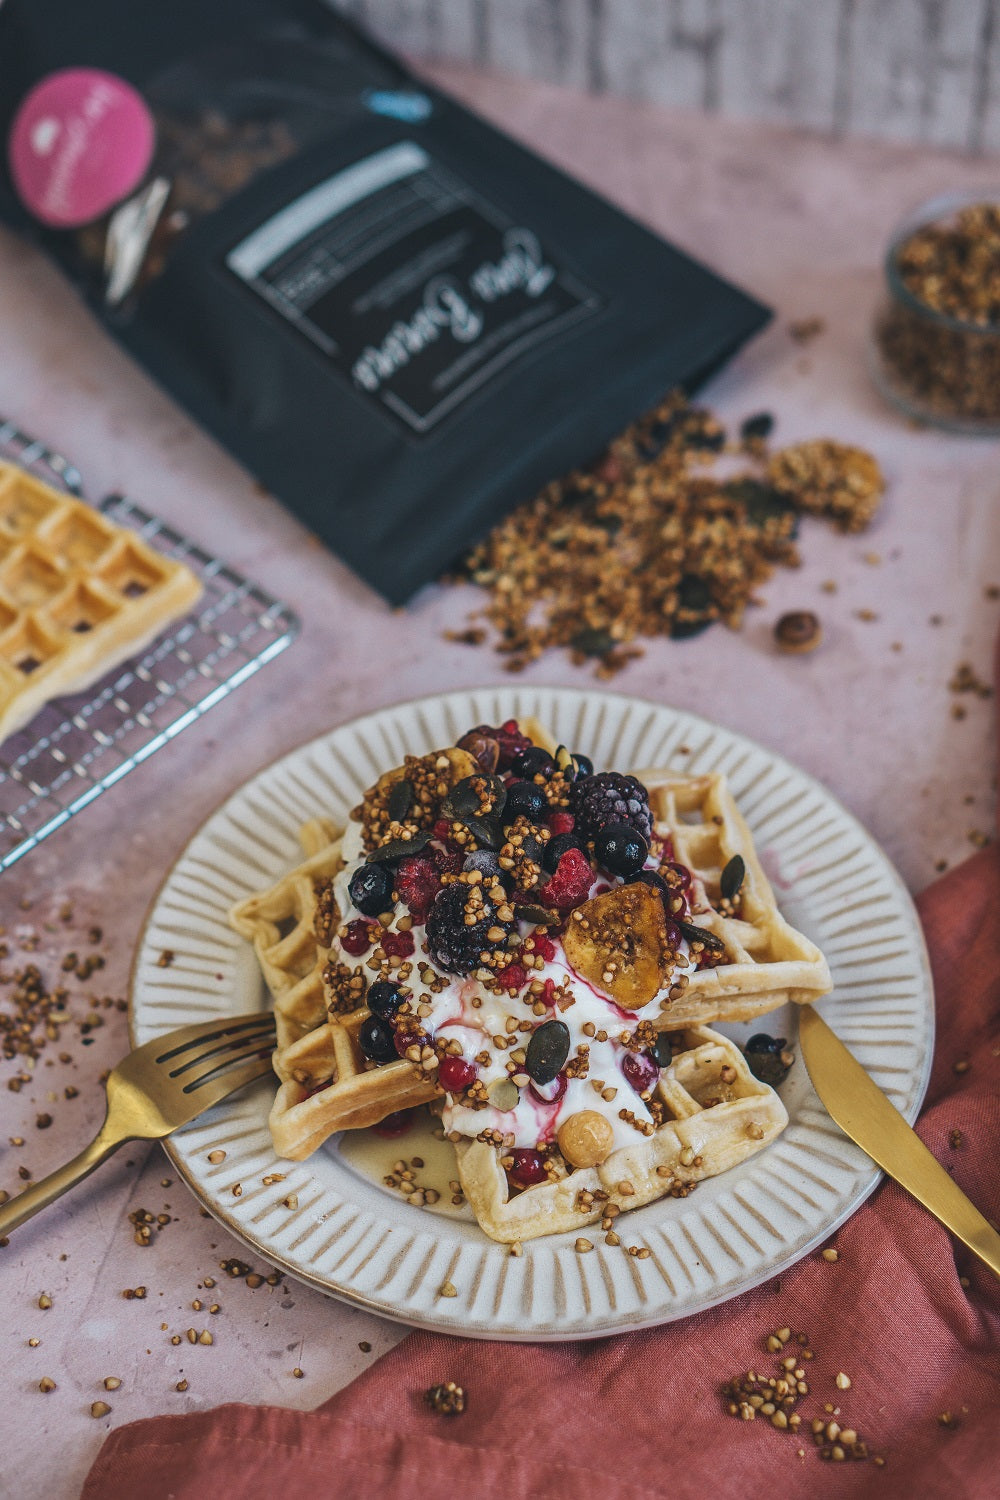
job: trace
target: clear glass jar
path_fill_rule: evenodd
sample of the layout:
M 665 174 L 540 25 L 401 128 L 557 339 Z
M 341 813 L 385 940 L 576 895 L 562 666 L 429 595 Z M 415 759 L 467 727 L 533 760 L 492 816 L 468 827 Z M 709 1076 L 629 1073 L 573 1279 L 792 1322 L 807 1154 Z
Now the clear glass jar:
M 906 414 L 918 420 L 955 431 L 1000 436 L 1000 305 L 974 318 L 953 315 L 928 304 L 913 287 L 920 284 L 920 268 L 913 265 L 925 243 L 925 232 L 959 236 L 960 216 L 983 206 L 995 212 L 1000 223 L 1000 191 L 980 190 L 944 195 L 928 202 L 903 221 L 891 238 L 885 260 L 886 287 L 875 317 L 872 332 L 872 358 L 875 380 L 883 394 Z M 955 238 L 955 272 L 969 276 L 968 259 L 963 259 Z M 928 270 L 928 284 L 937 295 L 942 283 L 931 284 L 932 270 Z M 998 238 L 996 274 L 1000 277 L 1000 242 Z

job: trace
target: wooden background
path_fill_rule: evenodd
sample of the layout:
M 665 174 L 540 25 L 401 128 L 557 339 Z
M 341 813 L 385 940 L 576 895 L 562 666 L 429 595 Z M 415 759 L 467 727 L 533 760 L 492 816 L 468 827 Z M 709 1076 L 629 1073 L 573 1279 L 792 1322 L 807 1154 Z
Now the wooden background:
M 824 131 L 917 141 L 980 153 L 1000 150 L 1000 0 L 333 0 L 386 43 L 413 56 L 472 63 L 485 68 L 679 107 L 795 124 Z

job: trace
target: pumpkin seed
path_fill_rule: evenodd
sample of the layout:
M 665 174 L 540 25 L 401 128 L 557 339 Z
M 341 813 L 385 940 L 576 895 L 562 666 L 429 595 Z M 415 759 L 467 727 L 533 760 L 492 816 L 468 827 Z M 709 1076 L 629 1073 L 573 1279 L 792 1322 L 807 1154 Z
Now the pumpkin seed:
M 411 839 L 406 840 L 400 839 L 391 841 L 383 845 L 368 856 L 368 863 L 392 862 L 417 853 L 424 849 L 430 841 L 431 835 L 427 830 L 416 833 Z
M 551 1083 L 560 1071 L 568 1056 L 570 1047 L 570 1035 L 568 1027 L 561 1021 L 553 1020 L 544 1023 L 532 1033 L 526 1052 L 525 1070 L 536 1083 L 543 1084 Z
M 481 774 L 464 778 L 454 785 L 442 803 L 442 812 L 446 817 L 467 823 L 470 818 L 479 816 L 485 798 L 492 801 L 491 816 L 500 814 L 506 801 L 506 789 L 500 779 L 492 775 Z
M 715 954 L 725 955 L 726 949 L 723 941 L 710 931 L 691 923 L 679 921 L 678 925 L 683 935 L 689 943 L 700 943 L 707 950 Z
M 653 1055 L 657 1064 L 661 1069 L 669 1066 L 673 1060 L 673 1051 L 671 1043 L 670 1034 L 666 1032 L 659 1032 L 652 1048 Z
M 470 817 L 463 820 L 466 826 L 475 839 L 480 849 L 496 850 L 500 848 L 505 840 L 499 821 L 493 818 Z
M 395 783 L 392 787 L 387 802 L 387 812 L 391 821 L 402 822 L 406 816 L 413 802 L 413 785 L 408 779 L 404 778 Z
M 739 891 L 745 878 L 746 870 L 745 863 L 741 855 L 736 854 L 727 863 L 720 876 L 720 893 L 723 899 L 732 900 Z
M 508 1079 L 496 1081 L 489 1089 L 488 1094 L 491 1105 L 498 1110 L 505 1113 L 515 1109 L 519 1101 L 520 1095 L 516 1086 Z
M 561 920 L 557 913 L 537 905 L 528 904 L 517 906 L 518 917 L 535 925 L 548 926 L 557 926 Z

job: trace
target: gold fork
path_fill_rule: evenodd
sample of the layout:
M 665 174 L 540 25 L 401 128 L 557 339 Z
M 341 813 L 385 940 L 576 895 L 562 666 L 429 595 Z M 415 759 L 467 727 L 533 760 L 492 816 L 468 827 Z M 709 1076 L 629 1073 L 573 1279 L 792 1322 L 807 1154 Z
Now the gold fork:
M 0 1208 L 0 1236 L 4 1236 L 81 1181 L 126 1141 L 164 1138 L 234 1092 L 271 1071 L 271 1053 L 275 1043 L 274 1015 L 258 1013 L 223 1018 L 177 1028 L 129 1053 L 111 1072 L 107 1081 L 107 1108 L 104 1123 L 94 1140 L 74 1158 Z

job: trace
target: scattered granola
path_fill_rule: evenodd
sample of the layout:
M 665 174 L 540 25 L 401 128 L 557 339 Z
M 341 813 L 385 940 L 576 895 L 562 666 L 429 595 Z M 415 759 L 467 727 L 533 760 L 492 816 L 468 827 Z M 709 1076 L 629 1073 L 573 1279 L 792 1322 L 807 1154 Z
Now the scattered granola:
M 815 650 L 822 641 L 822 629 L 819 619 L 814 613 L 807 611 L 796 611 L 784 614 L 778 620 L 774 628 L 774 638 L 780 650 L 790 654 L 806 653 Z
M 830 441 L 802 443 L 767 456 L 764 413 L 744 424 L 740 442 L 727 451 L 741 453 L 745 466 L 737 473 L 720 473 L 719 456 L 727 447 L 726 434 L 714 417 L 675 394 L 626 431 L 596 465 L 549 484 L 534 500 L 513 513 L 463 559 L 457 576 L 487 589 L 488 601 L 478 613 L 491 627 L 508 669 L 517 672 L 552 648 L 566 648 L 576 664 L 596 663 L 596 676 L 608 678 L 642 652 L 636 640 L 665 634 L 676 639 L 695 635 L 717 620 L 738 629 L 756 588 L 780 564 L 797 566 L 796 532 L 800 512 L 825 516 L 846 532 L 863 529 L 874 515 L 885 487 L 880 468 L 871 454 Z
M 453 1380 L 430 1387 L 424 1394 L 424 1399 L 434 1412 L 447 1416 L 454 1416 L 465 1412 L 466 1399 L 464 1389 Z

